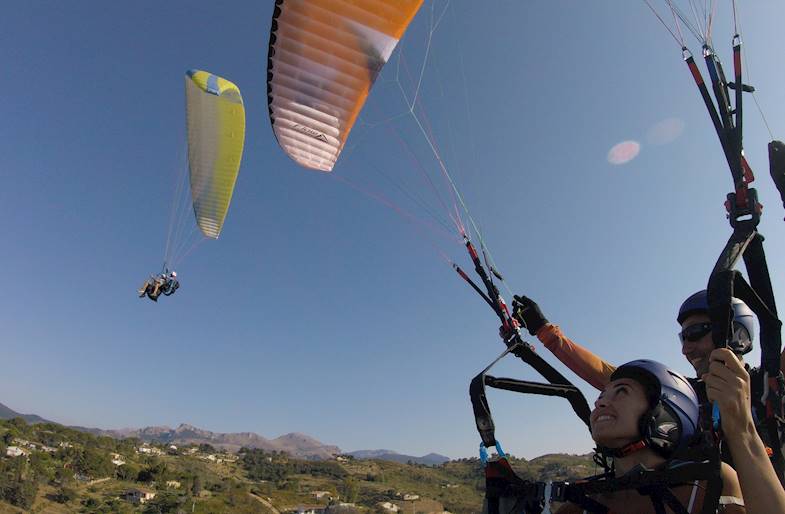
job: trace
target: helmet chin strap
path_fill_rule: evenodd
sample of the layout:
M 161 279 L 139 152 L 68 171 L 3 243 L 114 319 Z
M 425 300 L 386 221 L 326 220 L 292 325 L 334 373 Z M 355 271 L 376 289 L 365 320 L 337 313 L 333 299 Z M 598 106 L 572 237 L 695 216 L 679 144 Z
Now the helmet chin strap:
M 597 450 L 608 457 L 617 458 L 625 457 L 648 447 L 648 445 L 645 440 L 642 439 L 629 444 L 621 448 L 616 448 L 598 447 Z

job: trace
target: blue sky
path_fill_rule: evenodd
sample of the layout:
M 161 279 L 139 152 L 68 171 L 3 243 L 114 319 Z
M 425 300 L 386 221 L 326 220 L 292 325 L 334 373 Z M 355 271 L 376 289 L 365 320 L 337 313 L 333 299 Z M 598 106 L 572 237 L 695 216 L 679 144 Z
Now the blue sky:
M 299 168 L 277 147 L 267 117 L 265 67 L 272 2 L 158 2 L 85 2 L 22 2 L 5 6 L 0 24 L 0 46 L 6 86 L 0 109 L 0 220 L 5 293 L 0 300 L 0 403 L 65 423 L 110 428 L 188 423 L 216 431 L 252 431 L 271 437 L 298 430 L 347 450 L 384 447 L 415 455 L 433 451 L 455 457 L 474 455 L 478 441 L 468 399 L 468 381 L 502 350 L 493 313 L 450 269 L 440 252 L 467 269 L 471 268 L 462 246 L 437 236 L 371 197 L 383 196 L 411 214 L 433 220 L 421 205 L 441 209 L 412 162 L 437 170 L 411 115 L 387 121 L 404 111 L 398 84 L 411 93 L 407 67 L 415 77 L 424 58 L 432 8 L 427 2 L 378 82 L 332 178 Z M 419 95 L 441 152 L 512 291 L 537 299 L 546 315 L 574 338 L 616 364 L 640 357 L 656 358 L 688 373 L 676 336 L 675 310 L 683 298 L 701 287 L 730 232 L 721 203 L 732 185 L 716 137 L 675 43 L 641 2 L 489 2 L 486 8 L 455 0 L 433 35 Z M 233 201 L 221 239 L 204 243 L 179 266 L 182 289 L 154 305 L 133 293 L 147 274 L 160 268 L 175 178 L 182 169 L 185 131 L 183 75 L 190 68 L 205 69 L 234 81 L 242 91 L 248 115 L 245 152 Z M 492 392 L 498 438 L 516 455 L 589 451 L 591 442 L 565 402 Z M 748 69 L 773 133 L 782 139 L 785 115 L 782 20 L 785 6 L 773 0 L 740 5 Z M 783 291 L 783 209 L 766 170 L 768 133 L 749 96 L 746 105 L 746 150 L 765 209 L 763 225 L 775 291 Z M 724 4 L 715 25 L 715 45 L 729 67 L 732 23 Z M 640 155 L 625 165 L 612 165 L 605 159 L 612 146 L 627 139 L 641 142 Z M 674 118 L 683 129 L 671 142 L 651 141 L 651 128 Z M 498 374 L 534 379 L 531 372 L 513 360 L 500 364 Z M 422 204 L 406 203 L 394 183 L 423 198 Z

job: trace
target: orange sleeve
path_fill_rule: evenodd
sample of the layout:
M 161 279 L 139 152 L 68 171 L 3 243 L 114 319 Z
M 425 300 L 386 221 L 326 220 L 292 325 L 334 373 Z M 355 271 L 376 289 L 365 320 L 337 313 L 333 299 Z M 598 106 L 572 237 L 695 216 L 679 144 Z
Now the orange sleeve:
M 577 375 L 598 390 L 603 390 L 610 380 L 611 375 L 616 367 L 602 359 L 587 349 L 566 337 L 558 326 L 548 323 L 539 329 L 536 335 L 545 347 L 549 350 L 564 364 Z

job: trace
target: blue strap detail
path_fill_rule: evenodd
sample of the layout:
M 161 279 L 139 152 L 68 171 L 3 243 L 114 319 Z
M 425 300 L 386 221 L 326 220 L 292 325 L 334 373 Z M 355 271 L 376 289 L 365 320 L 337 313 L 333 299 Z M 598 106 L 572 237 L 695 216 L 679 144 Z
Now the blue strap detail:
M 719 82 L 719 76 L 715 65 L 713 60 L 710 60 L 710 62 L 707 62 L 707 67 L 712 83 L 716 83 Z
M 715 402 L 714 404 L 713 402 L 712 413 L 712 423 L 714 430 L 719 430 L 720 426 L 720 412 L 719 407 L 717 402 Z
M 489 458 L 487 448 L 482 441 L 479 447 L 479 454 L 481 462 L 484 467 L 487 463 Z M 506 458 L 506 455 L 502 449 L 500 443 L 496 440 L 495 447 L 499 458 Z
M 505 453 L 502 449 L 500 444 L 497 440 L 495 446 L 498 456 L 501 458 L 505 458 L 507 457 Z
M 220 95 L 220 91 L 218 85 L 218 77 L 212 74 L 210 74 L 207 80 L 207 92 L 216 95 Z
M 487 464 L 488 458 L 487 448 L 485 447 L 484 443 L 481 442 L 479 448 L 479 454 L 481 462 L 484 466 Z

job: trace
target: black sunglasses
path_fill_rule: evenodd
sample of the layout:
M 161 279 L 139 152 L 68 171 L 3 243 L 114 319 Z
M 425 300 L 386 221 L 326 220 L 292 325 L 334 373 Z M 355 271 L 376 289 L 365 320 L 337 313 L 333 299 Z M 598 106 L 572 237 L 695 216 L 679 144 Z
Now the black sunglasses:
M 678 335 L 683 345 L 686 342 L 697 342 L 712 331 L 712 324 L 709 322 L 704 322 L 686 326 Z

